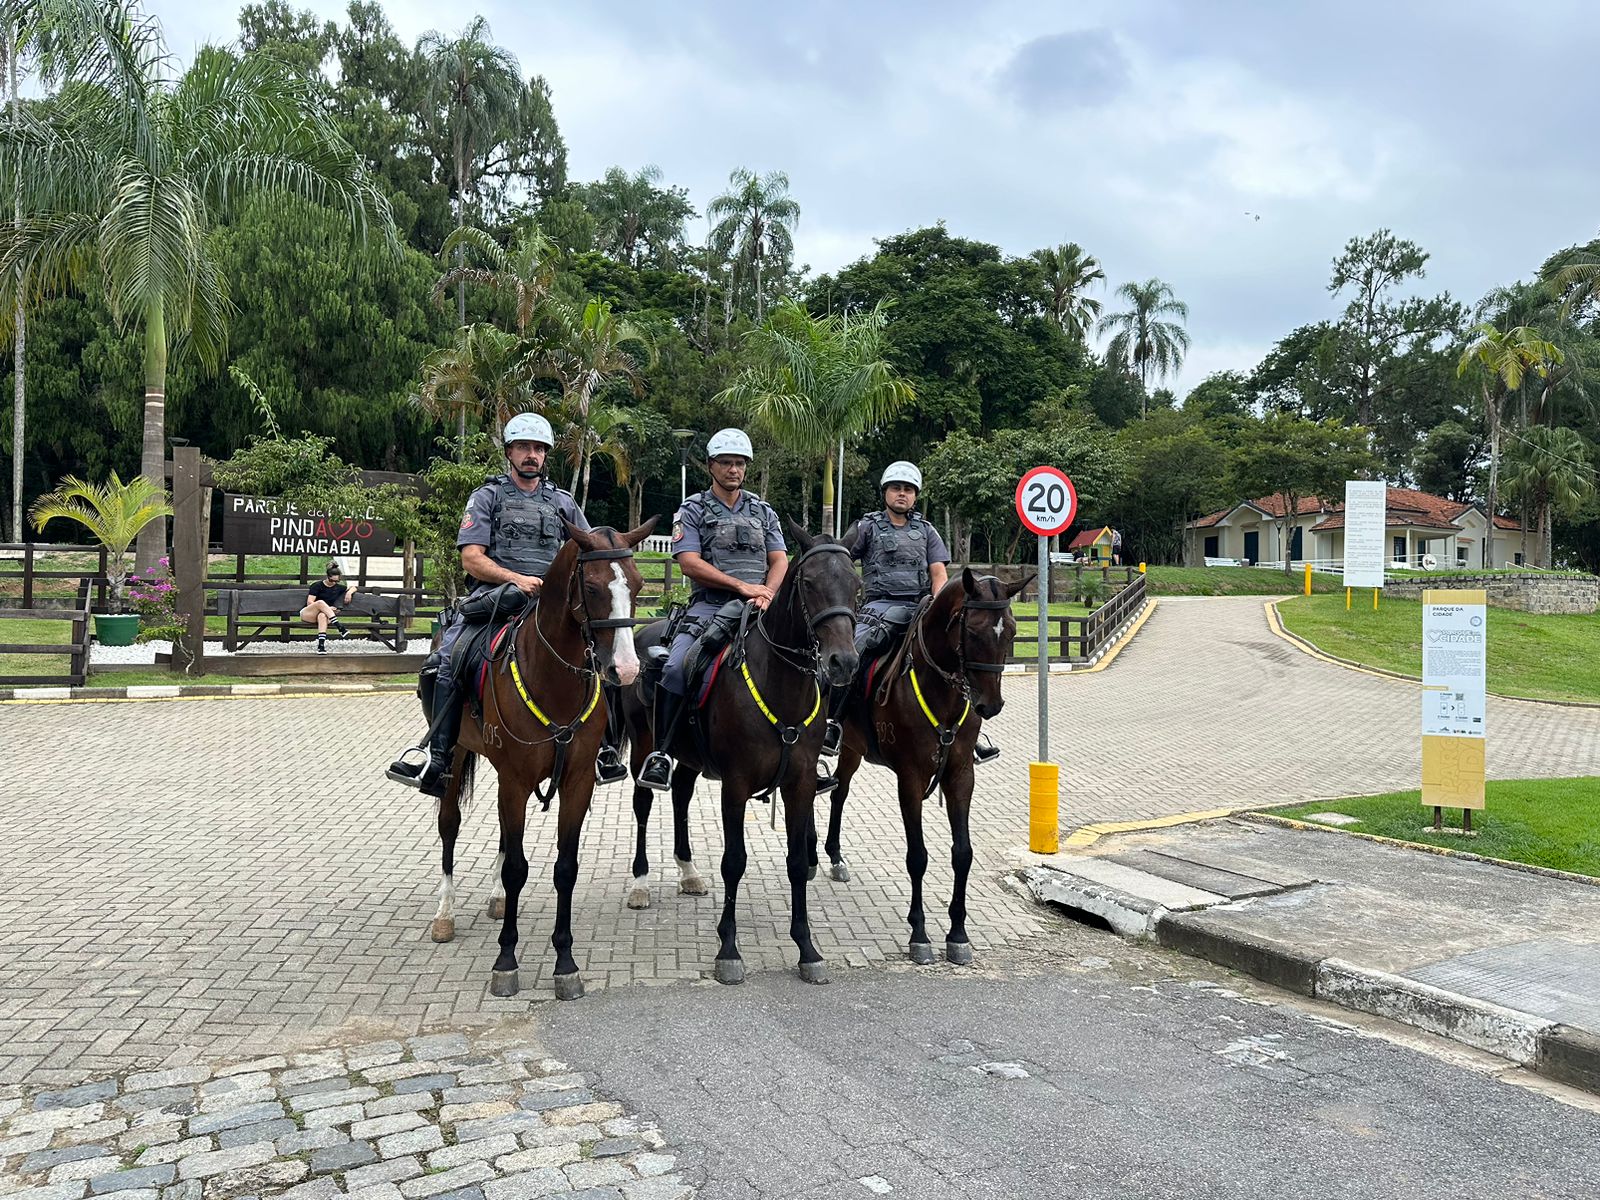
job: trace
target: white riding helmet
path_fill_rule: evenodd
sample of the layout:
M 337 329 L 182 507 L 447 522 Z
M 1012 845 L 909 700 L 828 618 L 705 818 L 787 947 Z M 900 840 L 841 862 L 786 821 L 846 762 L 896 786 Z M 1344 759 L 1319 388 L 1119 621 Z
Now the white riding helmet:
M 534 413 L 522 413 L 513 417 L 506 423 L 503 433 L 503 445 L 508 448 L 516 441 L 532 441 L 544 444 L 547 448 L 553 448 L 554 438 L 552 429 L 548 421 L 544 416 Z
M 914 487 L 920 492 L 923 488 L 923 478 L 918 466 L 907 461 L 896 461 L 886 467 L 880 480 L 880 491 L 891 483 L 903 483 Z
M 754 458 L 752 443 L 744 431 L 737 428 L 725 428 L 713 434 L 707 444 L 707 458 L 711 459 L 725 455 L 739 455 L 750 461 Z

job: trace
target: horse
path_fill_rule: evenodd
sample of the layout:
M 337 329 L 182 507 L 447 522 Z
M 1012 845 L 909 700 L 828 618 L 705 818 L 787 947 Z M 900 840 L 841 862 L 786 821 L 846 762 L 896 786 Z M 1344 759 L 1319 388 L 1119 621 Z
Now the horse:
M 607 718 L 601 680 L 623 686 L 637 678 L 639 663 L 633 637 L 633 609 L 643 581 L 633 561 L 633 550 L 653 531 L 654 519 L 624 534 L 605 527 L 587 532 L 565 522 L 568 537 L 545 575 L 538 602 L 510 627 L 511 645 L 502 662 L 488 670 L 477 710 L 463 720 L 449 785 L 437 811 L 443 850 L 439 904 L 429 932 L 436 943 L 454 938 L 454 849 L 460 826 L 462 790 L 471 786 L 477 756 L 487 757 L 497 772 L 500 845 L 489 915 L 501 918 L 500 950 L 491 972 L 490 994 L 505 997 L 518 993 L 518 902 L 529 872 L 524 846 L 528 798 L 536 792 L 545 810 L 558 790 L 557 859 L 553 873 L 558 905 L 551 943 L 557 956 L 553 990 L 560 1000 L 581 997 L 584 983 L 572 953 L 571 914 L 581 832 L 595 785 L 595 761 Z
M 864 759 L 895 771 L 907 844 L 906 864 L 911 883 L 909 956 L 914 963 L 929 964 L 935 959 L 925 926 L 921 887 L 928 860 L 922 825 L 923 804 L 936 788 L 942 788 L 951 829 L 954 876 L 945 958 L 958 965 L 970 964 L 973 956 L 965 925 L 967 884 L 972 858 L 968 819 L 973 788 L 974 749 L 984 720 L 996 716 L 1005 704 L 1000 679 L 1017 631 L 1010 602 L 1034 576 L 1009 585 L 992 576 L 977 577 L 967 568 L 923 604 L 900 650 L 879 664 L 868 693 L 855 686 L 842 716 L 843 736 L 825 846 L 834 880 L 849 881 L 849 871 L 839 847 L 841 820 L 852 777 Z M 809 864 L 814 871 L 817 858 L 814 835 L 809 848 Z
M 825 709 L 818 675 L 841 687 L 857 668 L 852 629 L 860 584 L 846 544 L 826 536 L 814 537 L 790 521 L 788 530 L 800 548 L 766 610 L 755 614 L 742 641 L 735 641 L 702 706 L 686 715 L 673 744 L 677 760 L 671 782 L 675 822 L 675 849 L 685 893 L 705 888 L 693 866 L 687 831 L 688 807 L 698 775 L 721 779 L 721 812 L 725 843 L 720 869 L 725 888 L 714 977 L 725 985 L 742 982 L 746 971 L 737 945 L 736 900 L 746 867 L 745 810 L 752 795 L 781 792 L 787 841 L 786 872 L 791 888 L 791 936 L 799 950 L 798 974 L 807 982 L 827 983 L 826 967 L 812 940 L 807 914 L 808 844 L 814 840 L 813 807 Z M 633 796 L 637 835 L 630 905 L 647 906 L 649 865 L 645 842 L 653 792 L 637 785 Z M 625 691 L 624 708 L 635 780 L 653 744 L 649 712 L 637 685 Z M 641 646 L 649 647 L 661 642 L 666 622 L 658 622 L 640 633 Z

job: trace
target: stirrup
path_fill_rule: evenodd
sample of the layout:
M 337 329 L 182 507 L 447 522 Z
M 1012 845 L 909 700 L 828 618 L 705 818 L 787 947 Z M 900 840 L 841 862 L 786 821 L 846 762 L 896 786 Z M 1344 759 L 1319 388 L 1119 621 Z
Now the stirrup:
M 979 740 L 974 747 L 974 762 L 979 766 L 993 761 L 1001 755 L 1001 748 L 989 741 L 986 736 L 980 736 Z
M 832 757 L 837 756 L 841 749 L 842 737 L 842 724 L 838 721 L 829 717 L 826 723 L 820 751 L 821 756 Z
M 638 785 L 652 791 L 663 792 L 670 791 L 671 783 L 672 760 L 665 752 L 658 750 L 651 752 L 642 765 L 637 780 Z M 660 764 L 660 770 L 653 770 L 658 764 Z
M 425 746 L 415 745 L 406 748 L 385 771 L 386 778 L 411 787 L 420 787 L 432 759 Z M 420 762 L 415 761 L 410 757 L 418 754 L 423 755 Z
M 819 775 L 816 782 L 815 794 L 820 795 L 830 793 L 838 787 L 839 783 L 837 777 L 831 774 Z
M 616 747 L 603 745 L 597 755 L 596 762 L 596 778 L 598 783 L 609 784 L 625 780 L 628 776 L 628 767 L 622 762 L 620 754 Z

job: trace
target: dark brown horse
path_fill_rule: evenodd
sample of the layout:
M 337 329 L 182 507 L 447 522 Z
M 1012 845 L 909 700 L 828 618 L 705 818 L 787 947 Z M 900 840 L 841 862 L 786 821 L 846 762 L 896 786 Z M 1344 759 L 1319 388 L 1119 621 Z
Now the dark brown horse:
M 967 885 L 972 859 L 968 820 L 974 781 L 974 749 L 984 720 L 1000 713 L 1004 703 L 1000 678 L 1018 628 L 1009 604 L 1033 576 L 1008 586 L 993 576 L 976 577 L 968 568 L 923 606 L 900 651 L 880 664 L 868 694 L 855 687 L 843 715 L 843 738 L 826 844 L 835 880 L 850 878 L 839 845 L 841 818 L 852 778 L 864 759 L 895 771 L 907 844 L 906 863 L 911 882 L 909 955 L 915 963 L 931 963 L 934 955 L 925 927 L 922 886 L 928 859 L 923 830 L 923 804 L 936 788 L 942 788 L 951 829 L 954 879 L 945 956 L 955 964 L 971 963 L 972 953 L 965 926 Z M 814 836 L 808 854 L 813 870 L 817 861 Z
M 486 757 L 497 770 L 500 853 L 496 864 L 499 881 L 490 902 L 490 915 L 504 918 L 489 990 L 499 997 L 517 993 L 518 902 L 529 871 L 524 845 L 528 798 L 538 787 L 545 807 L 558 790 L 555 929 L 551 941 L 556 952 L 555 995 L 571 1000 L 583 995 L 582 979 L 572 953 L 571 913 L 581 831 L 595 785 L 595 761 L 607 717 L 601 682 L 632 683 L 640 669 L 632 632 L 634 604 L 642 583 L 632 551 L 654 529 L 654 519 L 622 535 L 607 527 L 585 533 L 568 523 L 568 538 L 547 571 L 537 606 L 515 626 L 513 646 L 505 661 L 490 667 L 477 714 L 464 718 L 450 785 L 439 807 L 443 878 L 439 906 L 430 931 L 436 943 L 453 939 L 453 859 L 460 822 L 460 793 L 471 780 L 476 754 Z
M 815 840 L 813 817 L 817 761 L 826 714 L 818 676 L 840 685 L 856 670 L 852 625 L 860 586 L 846 546 L 830 537 L 813 537 L 791 522 L 788 529 L 800 548 L 767 609 L 755 616 L 741 645 L 734 644 L 704 703 L 680 728 L 673 742 L 677 763 L 671 780 L 675 819 L 675 848 L 685 892 L 704 887 L 693 867 L 687 832 L 688 807 L 698 775 L 721 779 L 721 808 L 725 847 L 720 868 L 725 890 L 714 975 L 722 983 L 739 983 L 745 975 L 735 933 L 738 886 L 746 869 L 745 812 L 750 797 L 774 788 L 781 794 L 787 841 L 786 870 L 791 887 L 791 936 L 800 950 L 799 973 L 807 982 L 827 982 L 826 967 L 812 941 L 807 914 L 808 848 Z M 627 689 L 624 708 L 632 747 L 632 766 L 636 778 L 653 744 L 647 712 L 636 687 Z M 636 785 L 634 803 L 638 834 L 633 887 L 647 905 L 649 865 L 644 843 L 653 792 Z M 640 641 L 647 646 L 661 639 L 663 622 L 644 630 Z

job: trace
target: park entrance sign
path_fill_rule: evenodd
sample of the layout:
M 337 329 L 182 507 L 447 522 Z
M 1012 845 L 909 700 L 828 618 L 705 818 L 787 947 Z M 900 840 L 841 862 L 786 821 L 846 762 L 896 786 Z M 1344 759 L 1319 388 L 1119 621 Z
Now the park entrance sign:
M 346 518 L 303 513 L 280 499 L 228 494 L 223 497 L 222 548 L 227 554 L 303 555 L 313 557 L 392 556 L 397 542 L 393 533 L 375 524 L 372 512 Z
M 1351 481 L 1345 484 L 1343 586 L 1347 588 L 1382 588 L 1385 583 L 1385 552 L 1387 485 L 1382 481 Z
M 1042 464 L 1027 471 L 1018 483 L 1015 495 L 1016 511 L 1023 525 L 1038 536 L 1037 616 L 1036 637 L 1038 652 L 1038 760 L 1030 765 L 1030 850 L 1041 853 L 1055 853 L 1058 848 L 1058 814 L 1059 768 L 1049 761 L 1048 726 L 1048 695 L 1050 632 L 1049 611 L 1050 573 L 1049 538 L 1069 529 L 1077 515 L 1078 499 L 1072 480 L 1058 468 Z

